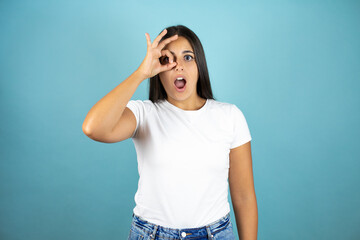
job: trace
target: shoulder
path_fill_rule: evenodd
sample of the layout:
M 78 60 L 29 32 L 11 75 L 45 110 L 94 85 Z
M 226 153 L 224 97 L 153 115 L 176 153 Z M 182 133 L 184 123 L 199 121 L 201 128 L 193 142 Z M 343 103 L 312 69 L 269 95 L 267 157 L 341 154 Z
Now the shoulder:
M 128 101 L 136 104 L 143 104 L 150 105 L 154 105 L 152 101 L 147 99 L 148 100 L 141 100 L 137 99 L 137 100 L 132 99 Z
M 231 122 L 239 122 L 244 121 L 245 117 L 243 111 L 239 108 L 237 104 L 227 102 L 223 102 L 214 100 L 212 100 L 210 106 L 210 108 L 214 114 L 219 114 L 216 116 L 220 116 L 220 115 L 224 116 Z
M 224 111 L 230 114 L 231 113 L 232 113 L 234 108 L 236 108 L 238 107 L 234 104 L 228 102 L 218 101 L 213 99 L 209 99 L 210 101 L 210 109 L 215 109 L 220 111 Z
M 150 100 L 130 100 L 127 105 L 129 107 L 135 107 L 140 108 L 146 110 L 150 110 L 154 107 L 154 103 Z

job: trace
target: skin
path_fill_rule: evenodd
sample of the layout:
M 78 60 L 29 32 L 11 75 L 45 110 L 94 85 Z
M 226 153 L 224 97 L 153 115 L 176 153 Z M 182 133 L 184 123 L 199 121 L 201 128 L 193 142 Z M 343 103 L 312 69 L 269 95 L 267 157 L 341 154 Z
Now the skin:
M 164 50 L 169 58 L 169 62 L 174 61 L 176 64 L 172 69 L 159 73 L 160 80 L 163 85 L 165 90 L 167 94 L 167 100 L 174 105 L 184 110 L 198 110 L 205 104 L 206 100 L 202 98 L 197 94 L 196 87 L 198 79 L 198 69 L 196 63 L 196 57 L 193 52 L 194 51 L 189 42 L 185 37 L 180 36 L 177 40 L 171 42 L 165 46 Z M 186 80 L 186 88 L 184 92 L 178 92 L 175 87 L 174 84 L 177 75 L 183 75 Z M 184 52 L 186 51 L 192 51 L 190 52 Z
M 237 228 L 239 237 L 239 240 L 257 240 L 258 224 L 258 215 L 257 202 L 255 193 L 252 164 L 251 147 L 251 142 L 248 142 L 238 147 L 230 150 L 229 161 L 230 159 L 229 178 L 229 184 L 232 203 L 235 215 Z

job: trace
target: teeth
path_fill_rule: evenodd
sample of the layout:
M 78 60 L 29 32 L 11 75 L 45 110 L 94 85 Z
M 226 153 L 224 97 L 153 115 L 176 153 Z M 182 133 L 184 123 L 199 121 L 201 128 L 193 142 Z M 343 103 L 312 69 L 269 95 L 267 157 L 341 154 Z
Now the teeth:
M 175 80 L 184 80 L 182 79 L 184 78 L 180 77 Z

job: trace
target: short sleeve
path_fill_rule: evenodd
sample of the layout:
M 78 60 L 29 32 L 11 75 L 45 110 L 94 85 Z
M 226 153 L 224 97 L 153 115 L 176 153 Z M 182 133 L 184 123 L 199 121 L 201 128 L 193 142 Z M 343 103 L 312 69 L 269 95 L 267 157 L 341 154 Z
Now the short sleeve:
M 232 118 L 234 122 L 233 123 L 233 134 L 234 134 L 230 149 L 232 149 L 242 145 L 248 142 L 252 139 L 248 125 L 244 115 L 242 112 L 236 105 L 232 104 Z
M 133 135 L 130 137 L 132 138 L 136 137 L 138 135 L 139 129 L 143 124 L 145 117 L 146 119 L 146 114 L 148 111 L 147 102 L 151 100 L 147 100 L 143 101 L 141 100 L 131 100 L 127 103 L 126 107 L 128 107 L 133 113 L 136 119 L 136 128 Z

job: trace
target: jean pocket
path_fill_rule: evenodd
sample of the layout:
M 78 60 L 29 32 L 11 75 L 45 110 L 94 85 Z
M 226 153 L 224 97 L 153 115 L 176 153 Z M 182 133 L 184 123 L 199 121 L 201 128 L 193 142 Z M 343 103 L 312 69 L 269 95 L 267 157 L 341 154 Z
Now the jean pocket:
M 216 233 L 223 230 L 223 229 L 227 228 L 230 223 L 230 219 L 226 219 L 226 220 L 220 223 L 218 227 L 217 225 L 217 227 L 213 229 L 213 233 Z
M 217 229 L 216 232 L 213 233 L 214 239 L 215 240 L 236 240 L 234 235 L 231 221 L 229 220 L 221 229 Z
M 143 240 L 144 238 L 145 237 L 141 234 L 133 230 L 133 228 L 131 228 L 130 231 L 128 238 L 128 240 Z

